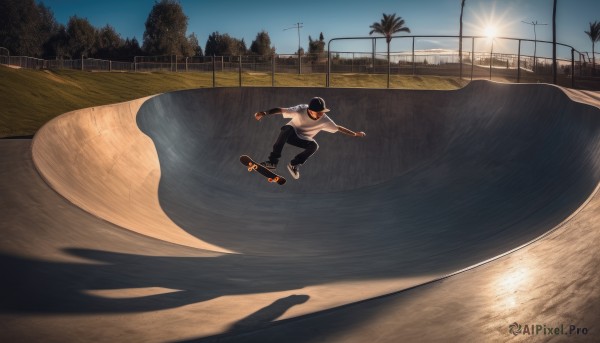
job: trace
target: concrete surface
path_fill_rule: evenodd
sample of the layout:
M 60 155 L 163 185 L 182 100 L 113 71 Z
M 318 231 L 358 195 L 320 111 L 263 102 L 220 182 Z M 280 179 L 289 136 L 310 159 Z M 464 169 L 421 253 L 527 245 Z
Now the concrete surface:
M 598 155 L 600 116 L 598 93 L 569 91 L 547 85 L 507 85 L 476 80 L 462 90 L 448 91 L 281 88 L 204 89 L 169 93 L 125 103 L 71 112 L 47 124 L 32 140 L 0 141 L 1 242 L 0 265 L 3 271 L 0 340 L 37 341 L 290 341 L 311 342 L 418 341 L 598 340 L 598 275 L 597 188 L 600 172 Z M 284 119 L 273 116 L 257 122 L 251 117 L 255 111 L 301 103 L 317 95 L 325 98 L 336 123 L 369 134 L 365 139 L 322 133 L 318 136 L 319 152 L 301 168 L 302 178 L 280 187 L 248 173 L 237 160 L 245 152 L 258 159 L 266 157 Z M 511 335 L 507 329 L 513 323 L 586 328 L 586 335 Z M 283 162 L 299 151 L 287 146 Z

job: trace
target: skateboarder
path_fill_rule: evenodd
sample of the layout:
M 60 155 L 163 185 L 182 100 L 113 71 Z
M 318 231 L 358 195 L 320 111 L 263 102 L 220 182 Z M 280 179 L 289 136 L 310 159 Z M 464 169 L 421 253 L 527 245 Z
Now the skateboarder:
M 326 106 L 325 101 L 319 97 L 315 97 L 311 99 L 309 104 L 303 104 L 287 108 L 274 108 L 267 111 L 263 111 L 255 113 L 256 120 L 261 120 L 264 116 L 276 114 L 282 114 L 284 118 L 292 118 L 287 124 L 283 126 L 270 154 L 267 161 L 260 163 L 268 169 L 275 170 L 279 161 L 283 148 L 286 143 L 287 143 L 305 150 L 297 155 L 287 164 L 287 169 L 295 180 L 300 177 L 299 170 L 299 166 L 306 162 L 307 159 L 317 151 L 318 145 L 314 139 L 315 135 L 322 130 L 332 133 L 338 132 L 355 137 L 364 137 L 367 135 L 363 132 L 355 132 L 344 127 L 335 124 L 325 113 L 330 111 Z

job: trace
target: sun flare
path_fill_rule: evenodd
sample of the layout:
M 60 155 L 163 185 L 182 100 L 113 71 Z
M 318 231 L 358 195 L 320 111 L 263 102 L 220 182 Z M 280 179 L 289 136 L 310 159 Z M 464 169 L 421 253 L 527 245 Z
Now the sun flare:
M 486 25 L 484 32 L 486 37 L 487 36 L 488 38 L 492 38 L 496 37 L 497 33 L 497 30 L 495 26 L 489 25 L 487 27 Z
M 500 37 L 510 36 L 512 27 L 519 22 L 516 18 L 521 18 L 511 7 L 509 7 L 501 11 L 497 10 L 495 3 L 490 4 L 486 2 L 486 3 L 480 3 L 479 6 L 473 6 L 469 8 L 467 26 L 468 28 L 474 35 L 486 37 L 490 39 Z

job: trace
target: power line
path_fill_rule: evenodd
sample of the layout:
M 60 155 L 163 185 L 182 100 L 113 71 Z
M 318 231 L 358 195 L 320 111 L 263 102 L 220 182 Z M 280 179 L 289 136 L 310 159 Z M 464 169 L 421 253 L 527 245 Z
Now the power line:
M 283 31 L 289 30 L 292 29 L 297 29 L 298 33 L 298 54 L 300 54 L 301 45 L 300 44 L 300 28 L 303 28 L 303 23 L 299 23 L 301 22 L 297 23 L 293 26 L 285 29 Z

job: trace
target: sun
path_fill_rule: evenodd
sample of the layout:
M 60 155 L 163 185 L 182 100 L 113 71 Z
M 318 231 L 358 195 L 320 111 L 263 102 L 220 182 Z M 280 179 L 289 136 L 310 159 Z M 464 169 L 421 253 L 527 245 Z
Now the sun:
M 480 5 L 469 8 L 467 26 L 475 35 L 485 36 L 490 39 L 500 37 L 504 37 L 518 21 L 518 16 L 513 8 L 509 7 L 501 11 L 497 10 L 495 2 L 491 4 L 488 2 L 478 4 Z
M 496 27 L 492 25 L 487 25 L 484 30 L 485 36 L 489 37 L 487 38 L 492 38 L 496 37 L 497 33 L 497 29 Z

